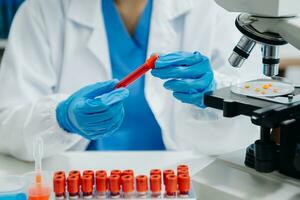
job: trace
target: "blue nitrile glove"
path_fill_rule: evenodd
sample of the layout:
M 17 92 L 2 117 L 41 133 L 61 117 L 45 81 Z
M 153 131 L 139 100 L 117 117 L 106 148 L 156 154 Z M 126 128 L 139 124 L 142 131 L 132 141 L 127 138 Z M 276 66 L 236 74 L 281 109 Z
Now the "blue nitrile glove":
M 206 107 L 205 106 L 203 101 L 204 93 L 214 90 L 215 84 L 214 79 L 213 72 L 210 65 L 209 59 L 198 52 L 175 52 L 168 54 L 160 55 L 155 64 L 155 68 L 151 72 L 153 76 L 163 79 L 171 79 L 164 83 L 164 87 L 169 90 L 173 91 L 174 97 L 184 103 L 193 104 L 202 108 Z
M 76 92 L 67 99 L 59 104 L 56 110 L 56 114 L 59 125 L 65 130 L 69 132 L 76 133 L 88 139 L 96 139 L 102 136 L 111 134 L 119 128 L 123 120 L 124 116 L 123 100 L 128 97 L 129 91 L 125 88 L 114 89 L 117 82 L 117 80 L 110 80 L 112 81 L 102 82 L 87 86 Z

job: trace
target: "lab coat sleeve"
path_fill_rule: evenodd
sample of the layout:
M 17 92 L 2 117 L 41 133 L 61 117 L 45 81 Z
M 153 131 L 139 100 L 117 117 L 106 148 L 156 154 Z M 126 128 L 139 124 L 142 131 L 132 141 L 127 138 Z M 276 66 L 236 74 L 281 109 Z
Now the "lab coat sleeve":
M 253 125 L 249 117 L 241 116 L 233 118 L 223 118 L 222 111 L 211 108 L 202 109 L 175 101 L 175 111 L 174 109 L 175 129 L 176 134 L 173 137 L 174 141 L 173 145 L 174 149 L 189 150 L 194 150 L 202 154 L 219 155 L 239 149 L 244 148 L 255 141 L 259 136 L 259 131 L 258 127 Z M 210 58 L 214 73 L 217 89 L 236 83 L 261 77 L 260 74 L 259 56 L 251 56 L 251 60 L 241 69 L 236 69 L 228 65 L 227 60 L 235 44 L 238 42 L 240 35 L 235 28 L 234 21 L 237 14 L 233 15 L 212 5 L 214 15 L 210 15 L 210 20 L 207 29 L 209 33 L 207 41 L 210 45 L 209 51 L 203 52 Z M 193 42 L 199 45 L 198 49 L 201 53 L 201 45 L 204 43 L 196 43 L 197 39 Z M 191 43 L 191 46 L 196 45 Z M 186 119 L 184 120 L 177 120 L 179 119 Z M 214 19 L 212 16 L 216 16 Z
M 57 123 L 55 110 L 58 103 L 68 96 L 64 94 L 54 94 L 54 91 L 57 86 L 59 70 L 58 67 L 54 67 L 53 60 L 50 54 L 51 47 L 49 44 L 46 27 L 44 26 L 42 13 L 37 2 L 30 0 L 24 3 L 16 15 L 15 19 L 12 26 L 7 47 L 2 62 L 0 71 L 0 152 L 11 155 L 22 160 L 33 160 L 33 146 L 34 140 L 38 135 L 42 137 L 44 141 L 44 152 L 45 156 L 53 155 L 68 149 L 77 143 L 82 140 L 79 136 L 68 133 L 61 129 Z

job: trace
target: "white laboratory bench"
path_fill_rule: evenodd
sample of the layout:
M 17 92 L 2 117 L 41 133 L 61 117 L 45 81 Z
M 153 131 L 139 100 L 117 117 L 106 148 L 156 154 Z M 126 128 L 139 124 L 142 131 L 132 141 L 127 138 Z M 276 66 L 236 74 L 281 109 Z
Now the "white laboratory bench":
M 83 170 L 86 169 L 105 169 L 109 170 L 114 169 L 134 169 L 137 174 L 148 174 L 150 169 L 155 168 L 159 168 L 163 169 L 168 168 L 176 168 L 177 165 L 181 163 L 185 163 L 189 165 L 191 174 L 194 174 L 214 160 L 214 159 L 206 156 L 202 156 L 189 151 L 182 151 L 178 152 L 174 151 L 115 151 L 113 152 L 66 152 L 43 160 L 43 169 L 52 171 L 59 170 L 63 170 L 67 171 L 73 169 Z M 0 155 L 0 176 L 7 175 L 21 175 L 34 169 L 34 163 L 20 161 L 8 156 Z

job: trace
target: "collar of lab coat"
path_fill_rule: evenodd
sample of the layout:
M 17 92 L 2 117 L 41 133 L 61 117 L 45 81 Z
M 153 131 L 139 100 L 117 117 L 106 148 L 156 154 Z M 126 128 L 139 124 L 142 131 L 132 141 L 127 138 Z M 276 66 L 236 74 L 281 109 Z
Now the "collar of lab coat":
M 108 46 L 103 17 L 101 13 L 101 0 L 88 0 L 88 2 L 85 0 L 70 0 L 70 5 L 69 9 L 67 13 L 67 18 L 83 28 L 87 28 L 91 29 L 92 33 L 89 38 L 87 44 L 88 48 L 98 59 L 102 64 L 106 71 L 109 79 L 111 76 L 111 68 L 109 56 L 109 51 Z M 160 31 L 160 35 L 152 34 L 151 33 L 158 32 L 154 29 L 161 29 L 157 21 L 161 20 L 171 24 L 173 20 L 181 16 L 189 11 L 193 6 L 196 0 L 154 0 L 153 3 L 152 19 L 156 17 L 157 20 L 151 23 L 151 27 L 149 37 L 148 54 L 150 54 L 154 51 L 161 50 L 164 46 L 168 46 L 168 49 L 174 50 L 169 44 L 172 39 L 172 35 L 174 31 L 171 25 L 164 27 L 165 31 Z M 158 47 L 154 46 L 157 44 L 151 44 L 151 37 L 159 37 L 159 42 L 157 43 Z

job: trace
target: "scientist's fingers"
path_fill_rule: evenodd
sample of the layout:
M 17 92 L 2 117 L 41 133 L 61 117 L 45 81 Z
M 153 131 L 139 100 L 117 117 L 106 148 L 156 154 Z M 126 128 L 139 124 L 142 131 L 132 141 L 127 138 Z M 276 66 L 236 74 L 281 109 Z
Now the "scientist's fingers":
M 202 108 L 203 108 L 207 107 L 205 106 L 203 101 L 204 93 L 201 92 L 201 93 L 190 94 L 177 92 L 174 92 L 173 95 L 174 97 L 184 103 L 193 104 L 198 106 Z
M 86 135 L 88 139 L 94 140 L 97 139 L 110 136 L 111 135 L 117 131 L 120 127 L 123 121 L 124 120 L 120 120 L 118 121 L 117 121 L 113 124 L 107 128 L 105 128 L 94 130 L 90 132 Z M 124 117 L 124 109 L 120 114 L 120 116 Z
M 176 52 L 168 54 L 161 54 L 155 63 L 155 68 L 163 68 L 173 66 L 180 66 L 178 65 L 186 66 L 193 65 L 193 64 L 201 62 L 204 56 L 203 56 L 198 52 L 184 52 L 180 51 Z
M 118 106 L 118 109 L 115 109 L 108 113 L 104 115 L 99 114 L 95 115 L 94 116 L 93 118 L 89 119 L 82 123 L 82 125 L 89 128 L 94 129 L 105 127 L 107 127 L 116 122 L 120 120 L 122 120 L 124 111 L 123 105 Z
M 163 79 L 176 78 L 197 78 L 201 77 L 204 73 L 210 72 L 211 70 L 210 64 L 208 59 L 206 59 L 199 63 L 188 66 L 181 66 L 183 65 L 177 66 L 171 66 L 163 68 L 157 68 L 159 69 L 154 68 L 151 72 L 152 75 L 159 78 Z
M 77 106 L 76 104 L 76 109 L 77 109 L 83 113 L 95 113 L 102 112 L 108 109 L 109 109 L 110 106 L 119 102 L 121 102 L 129 96 L 129 92 L 128 89 L 124 88 L 120 88 L 107 93 L 106 93 L 102 95 L 97 98 L 93 99 L 88 99 L 83 102 L 79 102 Z
M 78 91 L 78 94 L 83 97 L 88 98 L 94 98 L 98 96 L 111 91 L 114 90 L 115 86 L 118 82 L 118 80 L 117 79 L 113 79 L 105 82 L 100 82 L 90 85 L 87 86 Z
M 90 113 L 78 112 L 78 114 L 76 116 L 77 121 L 80 121 L 81 118 L 82 125 L 87 125 L 90 123 L 95 123 L 105 121 L 110 119 L 114 116 L 118 115 L 120 110 L 123 108 L 123 104 L 122 102 L 118 102 L 108 107 L 103 111 Z
M 164 83 L 164 87 L 169 90 L 171 90 L 175 92 L 192 93 L 197 93 L 208 89 L 212 83 L 212 82 L 214 79 L 213 74 L 210 72 L 206 73 L 200 77 L 202 78 L 192 79 L 174 79 L 167 81 Z

